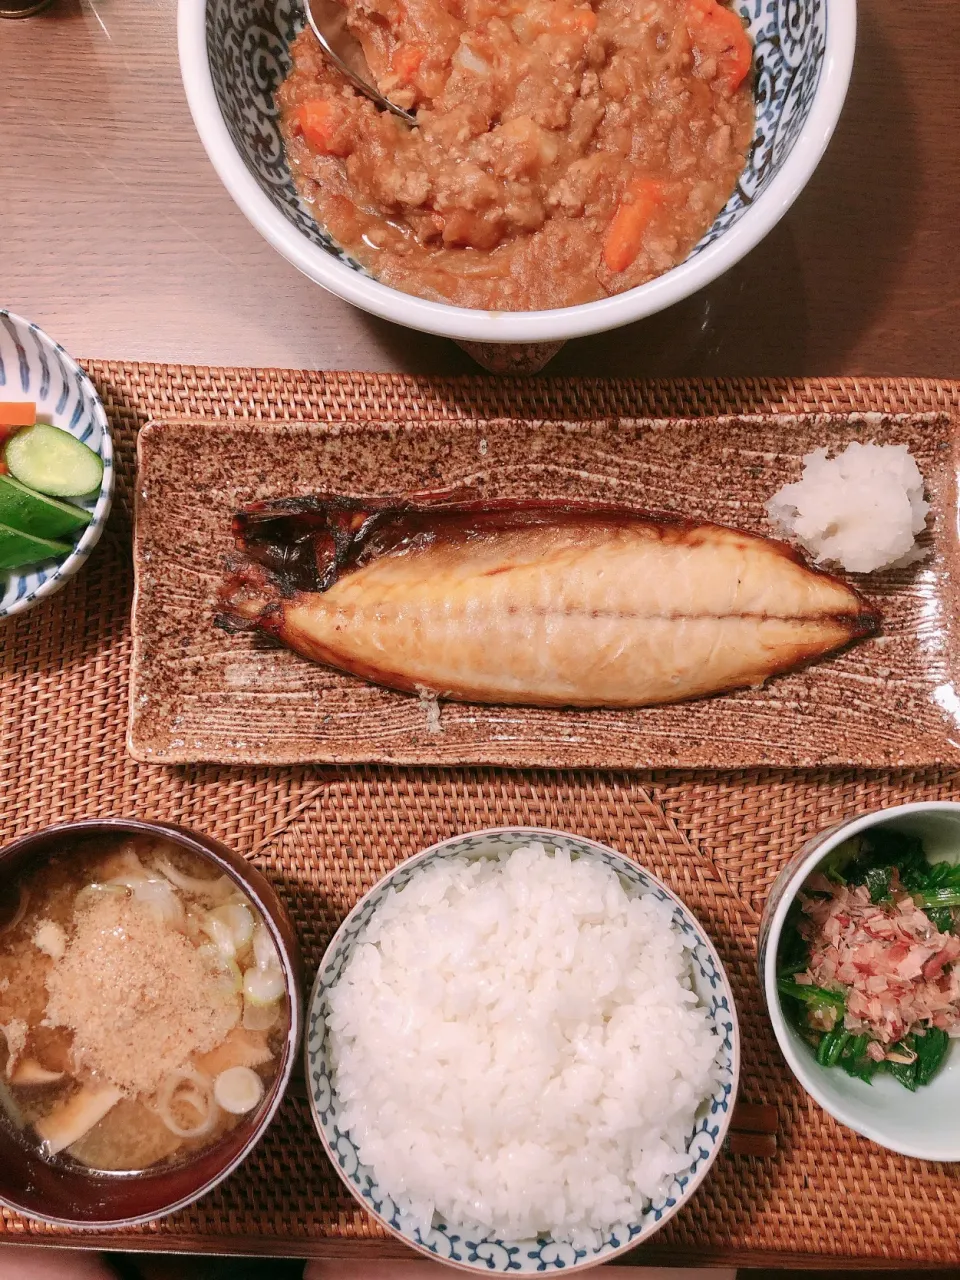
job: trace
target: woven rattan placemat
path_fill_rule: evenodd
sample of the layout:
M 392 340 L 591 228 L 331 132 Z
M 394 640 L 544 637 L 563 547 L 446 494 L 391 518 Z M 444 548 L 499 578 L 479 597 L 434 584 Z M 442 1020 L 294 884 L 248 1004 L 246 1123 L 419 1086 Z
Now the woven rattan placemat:
M 644 1261 L 817 1262 L 833 1259 L 945 1264 L 959 1261 L 960 1181 L 954 1168 L 899 1158 L 843 1130 L 808 1100 L 788 1075 L 766 1024 L 754 971 L 755 928 L 767 889 L 783 862 L 820 828 L 868 808 L 916 799 L 960 796 L 960 773 L 949 770 L 606 774 L 468 770 L 167 767 L 136 764 L 124 752 L 129 651 L 131 505 L 135 432 L 153 417 L 421 418 L 526 416 L 551 418 L 872 409 L 909 412 L 959 409 L 960 385 L 921 380 L 802 380 L 669 383 L 412 379 L 390 376 L 192 368 L 89 361 L 113 428 L 119 461 L 117 509 L 86 571 L 56 596 L 0 628 L 0 781 L 3 787 L 2 840 L 46 824 L 87 816 L 131 815 L 182 822 L 224 839 L 257 863 L 277 883 L 298 925 L 308 968 L 356 897 L 399 860 L 454 832 L 510 822 L 566 828 L 607 842 L 651 867 L 691 905 L 718 944 L 735 986 L 743 1033 L 743 1100 L 778 1106 L 777 1153 L 762 1158 L 725 1153 L 693 1202 L 638 1254 Z M 104 1237 L 46 1228 L 3 1213 L 0 1238 L 113 1247 L 327 1256 L 406 1256 L 342 1193 L 314 1135 L 301 1090 L 293 1089 L 263 1142 L 238 1173 L 192 1208 L 140 1231 Z

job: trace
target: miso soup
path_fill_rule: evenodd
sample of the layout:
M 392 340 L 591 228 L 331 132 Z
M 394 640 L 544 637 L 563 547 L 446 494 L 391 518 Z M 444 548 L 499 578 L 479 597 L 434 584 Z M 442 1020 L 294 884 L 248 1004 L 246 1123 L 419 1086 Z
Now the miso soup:
M 265 923 L 251 901 L 228 876 L 215 874 L 207 860 L 154 837 L 120 835 L 83 840 L 55 855 L 3 889 L 0 898 L 0 1101 L 5 1118 L 50 1160 L 77 1162 L 93 1170 L 131 1173 L 188 1159 L 217 1141 L 261 1105 L 279 1072 L 289 1027 L 289 1004 L 280 959 Z

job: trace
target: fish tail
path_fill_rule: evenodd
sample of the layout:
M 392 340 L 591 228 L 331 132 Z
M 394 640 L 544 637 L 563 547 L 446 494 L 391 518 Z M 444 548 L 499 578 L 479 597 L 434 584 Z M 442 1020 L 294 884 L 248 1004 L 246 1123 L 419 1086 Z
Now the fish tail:
M 283 595 L 282 584 L 275 574 L 257 562 L 246 562 L 232 567 L 232 571 L 222 584 L 218 593 L 219 609 L 214 618 L 214 623 L 218 628 L 233 633 L 255 630 L 275 631 L 278 618 L 283 608 Z

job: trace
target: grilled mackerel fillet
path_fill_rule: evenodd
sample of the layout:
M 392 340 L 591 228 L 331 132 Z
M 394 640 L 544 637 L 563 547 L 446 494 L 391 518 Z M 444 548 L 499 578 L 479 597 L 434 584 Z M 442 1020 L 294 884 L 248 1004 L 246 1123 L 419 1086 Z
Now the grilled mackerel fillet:
M 835 577 L 809 566 L 785 543 L 712 524 L 700 524 L 598 504 L 559 501 L 407 502 L 320 497 L 256 504 L 237 513 L 233 527 L 244 558 L 222 587 L 220 624 L 234 629 L 257 627 L 305 657 L 389 688 L 467 701 L 544 706 L 633 707 L 674 702 L 760 684 L 767 678 L 835 651 L 877 630 L 879 615 L 857 591 Z

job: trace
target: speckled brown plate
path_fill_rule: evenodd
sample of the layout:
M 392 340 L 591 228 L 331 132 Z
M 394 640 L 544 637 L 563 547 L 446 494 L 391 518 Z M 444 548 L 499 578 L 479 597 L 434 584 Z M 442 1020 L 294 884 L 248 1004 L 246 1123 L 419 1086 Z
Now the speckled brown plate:
M 510 420 L 425 423 L 229 423 L 216 421 L 153 423 L 140 434 L 129 750 L 143 761 L 253 763 L 393 761 L 404 763 L 606 767 L 808 765 L 886 766 L 960 762 L 960 698 L 954 688 L 958 555 L 955 445 L 948 414 L 917 415 L 785 416 L 657 421 L 616 419 L 576 424 Z M 439 730 L 423 702 L 314 665 L 261 636 L 227 634 L 213 626 L 215 595 L 232 542 L 229 523 L 234 509 L 250 501 L 315 492 L 398 493 L 465 484 L 488 496 L 595 496 L 769 533 L 763 503 L 780 485 L 799 476 L 801 454 L 822 445 L 840 449 L 852 439 L 909 444 L 926 479 L 932 510 L 926 536 L 929 557 L 918 567 L 851 580 L 879 603 L 884 615 L 883 633 L 841 654 L 752 690 L 675 706 L 624 711 L 549 710 L 442 703 Z

